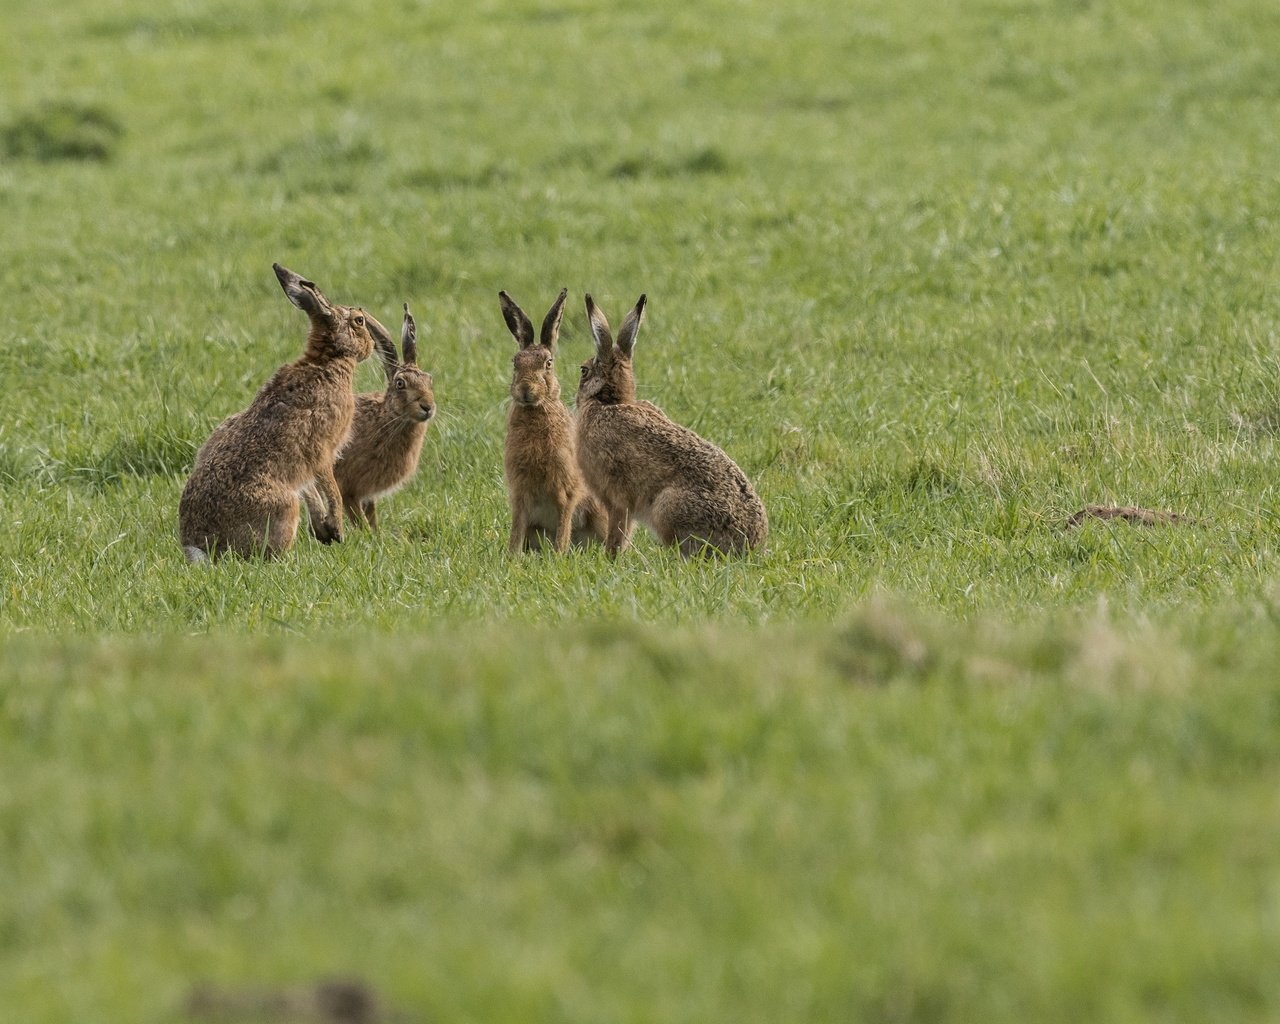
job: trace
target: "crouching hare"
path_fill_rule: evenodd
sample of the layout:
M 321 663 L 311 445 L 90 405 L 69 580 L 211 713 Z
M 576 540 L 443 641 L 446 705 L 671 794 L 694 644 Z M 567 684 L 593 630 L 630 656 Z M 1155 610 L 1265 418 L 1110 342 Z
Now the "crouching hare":
M 369 327 L 387 379 L 386 391 L 356 394 L 352 431 L 333 468 L 347 518 L 359 525 L 366 523 L 373 529 L 377 528 L 375 501 L 402 487 L 416 472 L 428 424 L 436 413 L 432 376 L 417 367 L 416 324 L 405 303 L 401 339 L 403 359 L 398 355 L 394 341 L 376 320 L 370 320 Z
M 535 340 L 532 322 L 504 290 L 499 295 L 502 312 L 508 328 L 520 346 L 513 360 L 513 374 L 510 390 L 512 401 L 507 420 L 504 466 L 512 517 L 509 551 L 514 554 L 524 550 L 539 550 L 547 539 L 557 552 L 564 552 L 571 542 L 577 545 L 604 541 L 606 521 L 600 504 L 585 488 L 576 458 L 574 419 L 560 397 L 560 388 L 554 367 L 554 355 L 567 294 L 564 288 L 545 317 L 539 339 Z
M 357 362 L 369 356 L 374 345 L 370 329 L 385 331 L 363 309 L 331 304 L 315 285 L 276 263 L 272 266 L 288 299 L 311 319 L 304 355 L 279 369 L 259 391 L 248 408 L 222 421 L 199 451 L 179 503 L 179 538 L 189 561 L 198 562 L 228 551 L 246 557 L 261 554 L 271 558 L 288 551 L 295 539 L 299 517 L 299 492 L 314 491 L 317 538 L 327 543 L 342 540 L 342 507 L 333 469 L 335 455 L 349 434 L 354 412 L 352 381 Z
M 677 545 L 685 558 L 709 550 L 735 554 L 764 544 L 768 528 L 766 510 L 740 468 L 718 447 L 668 418 L 653 403 L 637 401 L 631 357 L 647 301 L 644 295 L 622 323 L 615 346 L 606 318 L 587 294 L 586 307 L 597 354 L 582 365 L 578 394 L 578 459 L 586 483 L 600 499 L 608 513 L 607 549 L 612 555 L 625 548 L 634 519 L 646 525 L 664 545 Z

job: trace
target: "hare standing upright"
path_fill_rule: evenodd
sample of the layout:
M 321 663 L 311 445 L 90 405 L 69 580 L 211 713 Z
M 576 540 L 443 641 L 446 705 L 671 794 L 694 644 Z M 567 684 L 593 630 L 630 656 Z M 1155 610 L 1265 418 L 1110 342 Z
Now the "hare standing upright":
M 512 554 L 526 549 L 540 550 L 544 539 L 550 538 L 556 552 L 564 552 L 569 545 L 604 541 L 605 521 L 601 507 L 585 487 L 576 461 L 574 419 L 560 398 L 560 390 L 553 359 L 568 289 L 563 289 L 543 321 L 540 338 L 535 342 L 532 322 L 504 290 L 498 294 L 505 322 L 521 347 L 513 359 L 513 376 L 510 388 L 512 401 L 507 420 L 504 467 L 512 516 L 509 550 Z
M 388 381 L 386 391 L 358 394 L 350 437 L 333 467 L 347 517 L 359 525 L 366 521 L 373 530 L 377 528 L 375 501 L 397 490 L 415 474 L 427 428 L 436 410 L 431 374 L 417 368 L 416 324 L 405 303 L 402 336 L 403 362 L 390 335 L 375 321 L 370 322 L 371 333 Z
M 653 403 L 637 401 L 631 357 L 647 300 L 643 295 L 622 323 L 615 347 L 607 320 L 588 294 L 584 299 L 596 348 L 596 357 L 582 364 L 578 394 L 578 459 L 586 483 L 600 499 L 608 513 L 607 549 L 612 555 L 625 548 L 634 519 L 646 525 L 664 545 L 677 545 L 685 557 L 710 549 L 730 554 L 762 545 L 767 534 L 767 512 L 740 468 L 718 447 L 668 418 Z
M 199 451 L 179 504 L 180 541 L 189 560 L 197 563 L 227 550 L 246 557 L 259 553 L 271 558 L 287 551 L 294 542 L 299 516 L 299 493 L 304 489 L 315 489 L 317 536 L 326 543 L 342 540 L 342 509 L 333 470 L 334 457 L 350 431 L 354 408 L 352 380 L 356 364 L 370 354 L 374 345 L 369 329 L 377 323 L 361 309 L 331 304 L 313 283 L 277 264 L 272 266 L 288 299 L 310 317 L 310 329 L 303 357 L 280 368 L 259 391 L 249 407 L 220 423 Z

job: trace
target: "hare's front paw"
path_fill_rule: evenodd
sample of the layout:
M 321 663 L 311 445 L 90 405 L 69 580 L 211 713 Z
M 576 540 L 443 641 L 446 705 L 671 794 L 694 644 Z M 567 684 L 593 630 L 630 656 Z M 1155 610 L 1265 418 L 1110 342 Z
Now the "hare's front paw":
M 316 539 L 325 544 L 338 543 L 342 543 L 342 532 L 340 527 L 336 523 L 328 522 L 321 522 L 315 526 L 314 532 Z

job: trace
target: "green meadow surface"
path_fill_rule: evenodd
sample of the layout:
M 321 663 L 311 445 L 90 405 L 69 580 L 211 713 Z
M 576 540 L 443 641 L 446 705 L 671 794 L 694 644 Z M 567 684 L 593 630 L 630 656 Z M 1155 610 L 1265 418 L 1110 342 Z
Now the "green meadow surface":
M 0 40 L 0 778 L 0 1016 L 28 1021 L 179 1022 L 192 984 L 253 988 L 353 973 L 410 1020 L 1270 1021 L 1280 1018 L 1280 605 L 1277 510 L 1280 7 L 1254 2 L 1048 0 L 656 3 L 190 2 L 10 2 Z M 615 563 L 598 551 L 509 559 L 501 454 L 512 343 L 495 298 L 505 288 L 538 320 L 562 285 L 571 289 L 558 367 L 568 397 L 590 348 L 580 297 L 589 290 L 616 323 L 643 291 L 650 299 L 636 354 L 640 394 L 724 447 L 755 482 L 771 515 L 769 547 L 742 559 L 685 563 L 644 536 Z M 187 567 L 176 543 L 176 502 L 197 447 L 302 345 L 306 321 L 279 292 L 273 260 L 393 326 L 408 300 L 440 403 L 415 481 L 379 506 L 381 529 L 326 548 L 303 537 L 284 561 Z M 1186 521 L 1156 528 L 1065 520 L 1089 502 L 1178 511 Z

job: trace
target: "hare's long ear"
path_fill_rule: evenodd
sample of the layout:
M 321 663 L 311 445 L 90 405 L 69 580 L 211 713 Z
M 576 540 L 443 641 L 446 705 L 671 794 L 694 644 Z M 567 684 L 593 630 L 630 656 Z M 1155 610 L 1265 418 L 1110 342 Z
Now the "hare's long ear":
M 523 311 L 505 291 L 499 291 L 499 297 L 503 315 L 509 329 L 519 344 L 521 350 L 534 344 L 534 333 L 532 323 Z
M 393 379 L 398 368 L 399 360 L 394 342 L 386 328 L 378 321 L 366 312 L 365 317 L 367 328 L 373 340 L 377 354 L 389 383 Z
M 617 343 L 619 349 L 626 358 L 630 358 L 633 350 L 638 332 L 643 319 L 647 298 L 642 293 L 636 305 L 626 316 L 620 328 Z
M 416 336 L 416 324 L 406 302 L 404 307 L 404 316 L 402 325 L 401 344 L 403 352 L 403 360 L 406 365 L 416 365 L 417 361 Z
M 541 329 L 540 338 L 541 344 L 553 352 L 555 350 L 568 292 L 567 288 L 563 288 L 544 319 Z
M 590 329 L 596 345 L 597 356 L 604 361 L 609 361 L 612 357 L 613 340 L 608 322 L 602 311 L 595 305 L 591 295 L 587 293 L 585 300 Z
M 273 269 L 286 295 L 294 305 L 312 317 L 317 317 L 332 321 L 335 317 L 333 307 L 312 281 L 307 280 L 277 263 L 273 263 Z

